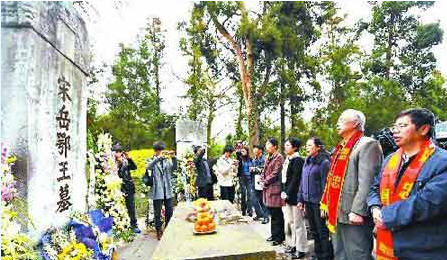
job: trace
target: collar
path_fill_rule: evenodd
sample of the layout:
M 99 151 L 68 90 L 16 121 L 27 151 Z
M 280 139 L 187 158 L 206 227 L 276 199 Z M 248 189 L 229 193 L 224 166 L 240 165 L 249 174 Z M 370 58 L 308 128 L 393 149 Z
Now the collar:
M 286 157 L 289 159 L 290 160 L 291 160 L 295 158 L 299 157 L 299 156 L 298 152 L 296 152 L 291 155 Z

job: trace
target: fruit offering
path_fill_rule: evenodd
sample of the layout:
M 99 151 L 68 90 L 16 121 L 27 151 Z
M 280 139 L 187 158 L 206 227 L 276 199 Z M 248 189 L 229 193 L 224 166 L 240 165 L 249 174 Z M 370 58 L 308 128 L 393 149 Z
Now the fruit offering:
M 202 233 L 210 233 L 215 231 L 216 227 L 216 225 L 214 221 L 214 215 L 209 204 L 209 202 L 205 199 L 201 198 L 193 202 L 193 203 L 195 210 L 197 213 L 197 217 L 196 221 L 194 225 L 194 232 L 199 234 Z

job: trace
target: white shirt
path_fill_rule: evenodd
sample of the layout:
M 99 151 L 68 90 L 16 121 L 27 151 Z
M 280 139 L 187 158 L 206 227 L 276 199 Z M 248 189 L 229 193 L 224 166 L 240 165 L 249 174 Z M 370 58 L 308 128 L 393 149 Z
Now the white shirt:
M 218 181 L 218 185 L 221 186 L 226 187 L 230 187 L 234 185 L 234 184 L 233 180 L 236 175 L 237 177 L 237 166 L 234 165 L 234 160 L 231 158 L 225 158 L 225 156 L 221 156 L 216 163 L 213 168 L 216 173 L 216 174 Z

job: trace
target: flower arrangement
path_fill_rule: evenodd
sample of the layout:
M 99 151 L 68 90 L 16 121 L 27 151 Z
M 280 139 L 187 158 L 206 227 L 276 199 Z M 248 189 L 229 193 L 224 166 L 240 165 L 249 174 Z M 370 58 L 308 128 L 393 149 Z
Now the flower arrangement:
M 178 194 L 183 194 L 186 200 L 191 201 L 195 197 L 196 193 L 196 188 L 195 184 L 197 175 L 195 165 L 193 160 L 194 156 L 193 154 L 189 152 L 184 155 L 182 160 L 179 161 L 179 170 L 177 179 L 175 185 L 175 192 Z
M 101 210 L 94 210 L 86 214 L 76 212 L 72 213 L 71 219 L 66 226 L 56 229 L 54 228 L 47 231 L 43 236 L 41 240 L 40 247 L 41 253 L 44 260 L 68 260 L 72 259 L 83 260 L 110 260 L 114 251 L 114 244 L 112 234 L 113 219 L 110 217 L 105 217 Z
M 111 147 L 112 147 L 112 137 L 108 134 L 100 134 L 97 141 L 98 153 L 94 154 L 90 150 L 89 160 L 91 167 L 90 167 L 89 194 L 88 202 L 90 208 L 101 209 L 104 211 L 105 216 L 113 218 L 113 234 L 121 241 L 130 241 L 134 238 L 130 231 L 130 222 L 125 203 L 124 193 L 121 190 L 122 179 L 118 176 L 118 170 Z
M 19 222 L 18 215 L 13 206 L 13 202 L 17 200 L 16 195 L 17 195 L 16 182 L 10 167 L 15 163 L 16 159 L 15 155 L 9 155 L 6 145 L 1 143 L 1 209 L 1 258 L 8 260 L 16 260 L 39 259 L 38 254 L 35 248 L 35 242 L 27 235 L 21 232 L 21 226 Z

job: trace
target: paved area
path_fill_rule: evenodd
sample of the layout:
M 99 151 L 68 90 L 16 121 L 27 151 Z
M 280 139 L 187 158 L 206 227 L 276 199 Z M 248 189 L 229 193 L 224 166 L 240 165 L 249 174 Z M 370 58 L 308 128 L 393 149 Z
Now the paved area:
M 146 260 L 150 259 L 158 243 L 158 240 L 156 240 L 156 235 L 154 230 L 143 230 L 143 232 L 137 236 L 135 240 L 132 243 L 118 247 L 118 256 L 120 260 L 138 260 L 142 259 Z M 269 237 L 270 233 L 270 223 L 265 225 L 261 224 L 260 222 L 256 222 L 250 221 L 249 225 L 252 225 L 253 229 L 258 233 L 265 239 Z M 276 246 L 275 249 L 277 253 L 277 260 L 284 260 L 291 259 L 288 255 L 284 253 L 284 247 L 280 246 Z M 313 252 L 313 240 L 308 241 L 309 245 L 309 250 Z M 144 219 L 139 219 L 139 226 L 144 228 Z M 310 259 L 310 257 L 305 257 L 306 260 Z

